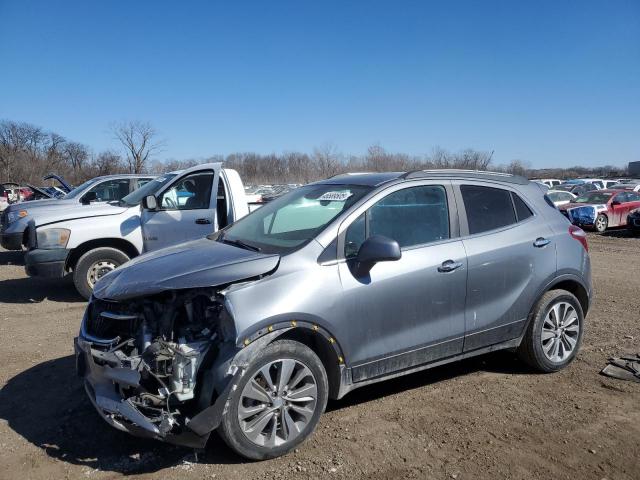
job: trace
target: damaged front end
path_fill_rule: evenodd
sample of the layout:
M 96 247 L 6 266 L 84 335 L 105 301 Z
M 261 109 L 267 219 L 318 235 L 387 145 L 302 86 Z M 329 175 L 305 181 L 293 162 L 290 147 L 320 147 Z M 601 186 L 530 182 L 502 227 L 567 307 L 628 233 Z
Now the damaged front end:
M 114 302 L 92 298 L 84 317 L 79 335 L 75 340 L 76 358 L 78 375 L 83 378 L 87 394 L 102 417 L 115 428 L 135 435 L 163 440 L 170 443 L 198 448 L 204 447 L 210 432 L 218 426 L 236 369 L 231 368 L 231 361 L 237 352 L 233 322 L 224 306 L 224 297 L 214 288 L 177 292 L 173 291 L 124 302 Z

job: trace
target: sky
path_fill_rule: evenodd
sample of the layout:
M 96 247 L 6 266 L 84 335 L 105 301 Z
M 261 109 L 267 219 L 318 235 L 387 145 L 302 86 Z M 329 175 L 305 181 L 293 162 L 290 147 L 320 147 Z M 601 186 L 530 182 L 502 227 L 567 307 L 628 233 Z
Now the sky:
M 519 158 L 534 168 L 553 167 L 617 165 L 640 159 L 640 0 L 514 1 L 255 1 L 40 1 L 0 0 L 0 118 L 32 123 L 99 150 L 116 147 L 109 125 L 124 120 L 150 121 L 166 142 L 161 158 L 185 159 L 237 152 L 278 153 L 288 151 L 310 151 L 316 146 L 331 144 L 344 154 L 363 154 L 375 143 L 390 151 L 419 155 L 429 153 L 437 146 L 454 152 L 467 148 L 494 152 L 493 160 L 500 165 Z

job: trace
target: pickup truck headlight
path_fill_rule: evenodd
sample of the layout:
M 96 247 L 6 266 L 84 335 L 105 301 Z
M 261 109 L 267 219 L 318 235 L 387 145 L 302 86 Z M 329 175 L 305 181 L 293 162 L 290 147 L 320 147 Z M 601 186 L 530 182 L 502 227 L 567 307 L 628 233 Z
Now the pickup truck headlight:
M 44 249 L 66 248 L 70 235 L 70 229 L 54 228 L 50 229 L 37 230 L 37 248 Z
M 26 217 L 28 214 L 27 210 L 20 210 L 16 211 L 10 211 L 7 216 L 7 221 L 8 223 L 12 223 L 20 218 Z

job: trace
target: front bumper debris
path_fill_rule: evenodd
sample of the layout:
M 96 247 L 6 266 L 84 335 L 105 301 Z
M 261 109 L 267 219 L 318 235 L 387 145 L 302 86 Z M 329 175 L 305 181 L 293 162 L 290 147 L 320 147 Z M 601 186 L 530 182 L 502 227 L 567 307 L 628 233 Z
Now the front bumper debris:
M 76 362 L 76 370 L 79 377 L 83 379 L 85 390 L 91 402 L 103 419 L 114 428 L 138 437 L 155 439 L 176 445 L 194 448 L 204 448 L 212 430 L 218 427 L 229 394 L 239 372 L 228 383 L 214 403 L 181 426 L 158 424 L 143 413 L 129 400 L 120 394 L 121 389 L 140 387 L 140 375 L 137 371 L 118 365 L 114 362 L 115 357 L 102 350 L 92 348 L 92 343 L 80 336 L 73 339 Z
M 47 250 L 43 249 L 37 249 L 29 250 L 25 255 L 25 270 L 28 276 L 32 277 L 36 276 L 48 278 L 61 278 L 67 273 L 65 268 L 69 250 L 60 248 Z

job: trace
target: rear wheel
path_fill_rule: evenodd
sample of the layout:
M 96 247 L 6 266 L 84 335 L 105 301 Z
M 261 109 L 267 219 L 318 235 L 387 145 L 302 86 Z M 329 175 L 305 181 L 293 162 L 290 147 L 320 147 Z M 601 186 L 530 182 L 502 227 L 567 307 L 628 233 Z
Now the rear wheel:
M 594 226 L 596 231 L 600 233 L 604 232 L 607 229 L 608 225 L 608 220 L 607 216 L 603 214 L 599 214 L 596 219 L 595 221 L 595 225 Z
M 277 457 L 287 453 L 305 440 L 314 430 L 326 406 L 328 397 L 328 379 L 322 363 L 313 351 L 301 343 L 289 340 L 280 340 L 269 345 L 259 353 L 249 366 L 237 387 L 231 394 L 229 402 L 230 407 L 224 412 L 219 431 L 220 435 L 230 448 L 244 457 L 255 460 L 259 460 Z
M 584 316 L 581 306 L 576 297 L 568 291 L 562 290 L 552 290 L 545 293 L 534 308 L 531 320 L 518 351 L 519 357 L 530 366 L 542 372 L 555 372 L 567 366 L 575 358 L 580 346 L 583 332 Z
M 101 247 L 89 251 L 81 256 L 73 270 L 73 279 L 77 290 L 85 299 L 89 299 L 91 295 L 96 282 L 106 274 L 128 261 L 129 257 L 123 252 L 117 249 L 109 247 Z

